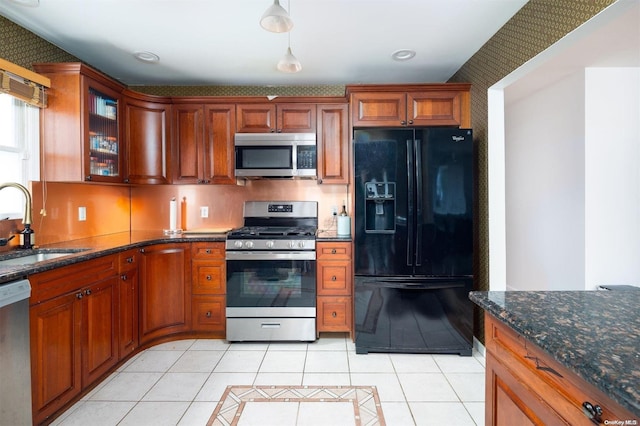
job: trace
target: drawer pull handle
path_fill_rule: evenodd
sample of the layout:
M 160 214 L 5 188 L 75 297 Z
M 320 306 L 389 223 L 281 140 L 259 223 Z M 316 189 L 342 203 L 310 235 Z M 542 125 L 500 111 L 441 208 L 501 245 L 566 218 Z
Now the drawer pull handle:
M 337 279 L 337 278 L 335 275 L 331 277 L 331 281 L 336 281 Z
M 128 275 L 125 274 L 121 275 L 121 279 L 122 281 L 126 281 L 127 280 L 127 276 Z
M 331 316 L 334 318 L 338 317 L 337 316 L 337 312 L 333 311 L 335 312 L 332 312 Z
M 130 264 L 134 262 L 134 258 L 132 257 L 128 257 L 126 260 L 126 262 Z
M 540 365 L 540 361 L 539 361 L 538 357 L 526 355 L 525 354 L 524 358 L 532 360 L 535 360 L 536 365 L 536 369 L 543 371 L 545 371 L 553 374 L 561 378 L 563 378 L 562 374 L 561 374 L 551 367 L 545 366 Z
M 211 311 L 207 311 L 205 315 L 207 318 L 211 318 L 212 314 Z
M 140 254 L 141 253 L 145 253 L 145 249 L 144 248 L 140 248 L 142 249 L 139 249 Z
M 207 254 L 211 254 L 211 249 L 206 249 L 205 252 Z
M 331 254 L 336 254 L 337 252 L 337 251 L 335 248 L 331 250 Z
M 210 281 L 212 280 L 212 276 L 211 275 L 207 275 L 206 278 L 206 280 Z
M 602 408 L 598 405 L 592 405 L 589 401 L 585 401 L 582 405 L 582 409 L 584 414 L 590 419 L 597 421 L 598 423 L 602 423 L 601 417 L 603 413 Z

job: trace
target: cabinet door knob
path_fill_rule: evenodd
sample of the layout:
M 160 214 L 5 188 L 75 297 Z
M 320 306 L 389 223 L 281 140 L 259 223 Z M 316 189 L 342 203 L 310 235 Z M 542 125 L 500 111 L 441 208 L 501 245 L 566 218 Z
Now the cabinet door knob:
M 412 125 L 413 124 L 413 120 L 409 120 L 409 124 Z
M 88 175 L 90 176 L 86 176 L 85 179 L 85 180 L 90 181 L 92 180 L 92 176 Z
M 81 293 L 77 293 L 76 296 L 77 299 L 81 299 L 83 298 L 83 294 L 80 292 Z
M 337 279 L 337 278 L 335 275 L 331 277 L 331 281 L 336 281 Z
M 589 401 L 585 401 L 582 405 L 582 409 L 584 414 L 590 419 L 595 420 L 599 423 L 601 423 L 601 417 L 603 413 L 602 408 L 598 405 L 592 405 Z
M 141 253 L 145 253 L 145 249 L 144 248 L 140 248 L 142 249 L 139 249 L 140 254 Z
M 207 318 L 211 318 L 212 314 L 211 311 L 207 311 L 205 315 Z
M 127 280 L 127 276 L 128 275 L 125 274 L 121 275 L 121 279 L 122 281 L 126 281 Z
M 338 317 L 337 316 L 337 312 L 333 311 L 335 312 L 332 312 L 331 316 L 334 318 Z
M 403 120 L 399 123 L 404 126 L 405 125 L 407 124 L 406 121 Z
M 126 260 L 126 262 L 131 264 L 132 263 L 134 262 L 134 258 L 132 257 L 128 257 Z
M 212 276 L 211 275 L 207 275 L 206 278 L 206 280 L 210 281 L 212 280 Z
M 92 292 L 90 289 L 86 289 L 88 290 L 85 290 L 85 295 L 89 296 L 90 294 L 91 296 Z

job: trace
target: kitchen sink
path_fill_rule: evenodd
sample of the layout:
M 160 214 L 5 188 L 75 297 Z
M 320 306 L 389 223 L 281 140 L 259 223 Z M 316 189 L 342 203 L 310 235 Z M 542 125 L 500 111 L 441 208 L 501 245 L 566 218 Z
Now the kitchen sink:
M 19 251 L 9 253 L 0 257 L 0 267 L 5 266 L 27 265 L 71 255 L 87 250 L 89 249 L 39 249 L 35 250 Z

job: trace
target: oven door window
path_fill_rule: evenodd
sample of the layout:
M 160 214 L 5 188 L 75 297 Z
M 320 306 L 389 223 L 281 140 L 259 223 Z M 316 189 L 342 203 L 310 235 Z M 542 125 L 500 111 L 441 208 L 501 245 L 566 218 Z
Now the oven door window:
M 229 260 L 227 264 L 227 307 L 316 307 L 316 270 L 315 261 L 305 260 L 259 260 L 241 261 Z
M 250 146 L 248 147 L 236 147 L 236 168 L 241 169 L 292 169 L 293 165 L 292 146 L 278 146 L 268 147 Z

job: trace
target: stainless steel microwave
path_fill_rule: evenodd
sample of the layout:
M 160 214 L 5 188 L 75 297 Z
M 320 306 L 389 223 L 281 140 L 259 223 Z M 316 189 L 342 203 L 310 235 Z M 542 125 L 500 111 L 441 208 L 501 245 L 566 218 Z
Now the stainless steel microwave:
M 235 176 L 247 178 L 315 178 L 317 174 L 316 134 L 312 133 L 236 133 L 235 138 Z

